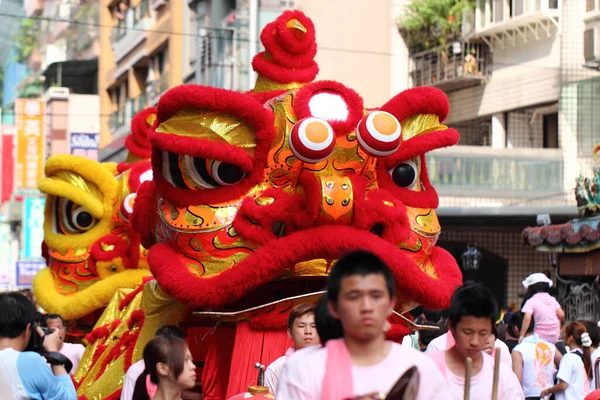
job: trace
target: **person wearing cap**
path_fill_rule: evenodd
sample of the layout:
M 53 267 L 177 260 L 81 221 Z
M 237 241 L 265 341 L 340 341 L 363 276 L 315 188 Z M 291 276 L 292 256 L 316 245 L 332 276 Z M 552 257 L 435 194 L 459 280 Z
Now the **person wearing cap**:
M 542 339 L 554 344 L 559 341 L 561 325 L 565 318 L 564 311 L 556 299 L 549 294 L 550 289 L 553 283 L 544 273 L 535 273 L 530 275 L 522 282 L 524 287 L 527 291 L 522 311 L 524 315 L 520 333 L 519 343 L 523 340 L 533 317 L 535 321 L 534 333 Z

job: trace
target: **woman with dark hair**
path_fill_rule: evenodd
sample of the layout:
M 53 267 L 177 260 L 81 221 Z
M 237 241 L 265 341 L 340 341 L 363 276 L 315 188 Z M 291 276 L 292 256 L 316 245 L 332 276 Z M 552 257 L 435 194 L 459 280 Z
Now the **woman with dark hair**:
M 196 372 L 191 353 L 185 340 L 175 336 L 157 336 L 144 347 L 143 357 L 145 364 L 145 369 L 136 382 L 135 389 L 133 395 L 133 400 L 181 400 L 181 390 L 190 389 L 196 385 Z M 148 380 L 158 386 L 155 394 L 148 394 Z
M 599 346 L 600 338 L 600 333 L 598 327 L 598 323 L 593 321 L 583 321 L 590 338 L 591 342 L 590 350 L 591 356 L 590 355 L 591 367 L 591 388 L 592 390 L 596 389 L 595 370 L 595 362 L 600 356 L 600 350 Z
M 508 347 L 511 353 L 514 348 L 518 343 L 518 340 L 520 336 L 520 330 L 522 325 L 523 319 L 523 314 L 520 312 L 514 312 L 511 316 L 508 322 L 506 330 L 506 338 L 504 342 Z
M 565 317 L 564 311 L 554 297 L 549 294 L 549 292 L 553 282 L 545 275 L 541 273 L 534 273 L 529 276 L 522 282 L 527 291 L 521 312 L 524 314 L 519 337 L 519 343 L 523 340 L 525 333 L 528 331 L 532 316 L 535 320 L 534 333 L 543 339 L 553 344 L 558 343 L 560 336 L 560 326 Z
M 570 351 L 562 357 L 556 378 L 558 383 L 551 387 L 545 389 L 540 393 L 540 397 L 543 398 L 548 395 L 555 393 L 557 400 L 576 400 L 583 399 L 590 391 L 590 384 L 589 379 L 591 375 L 590 349 L 591 343 L 590 337 L 582 323 L 576 322 L 571 322 L 563 329 L 563 336 L 565 345 L 569 346 Z

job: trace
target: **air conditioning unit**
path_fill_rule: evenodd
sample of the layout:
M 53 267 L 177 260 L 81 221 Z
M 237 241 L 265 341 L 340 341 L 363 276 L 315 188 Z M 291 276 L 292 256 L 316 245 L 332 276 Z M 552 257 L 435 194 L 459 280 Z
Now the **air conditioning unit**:
M 63 87 L 49 87 L 44 95 L 44 96 L 47 101 L 49 100 L 56 99 L 68 99 L 69 95 L 69 88 Z

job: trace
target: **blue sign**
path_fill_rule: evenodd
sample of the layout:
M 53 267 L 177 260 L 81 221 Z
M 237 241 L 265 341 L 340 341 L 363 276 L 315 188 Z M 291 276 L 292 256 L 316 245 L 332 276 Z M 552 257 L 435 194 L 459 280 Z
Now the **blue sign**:
M 17 261 L 17 286 L 31 286 L 34 278 L 40 270 L 44 268 L 46 265 L 44 260 L 33 260 L 29 261 Z
M 94 133 L 71 133 L 70 140 L 71 154 L 80 156 L 97 161 L 98 156 L 99 140 L 99 135 Z
M 25 197 L 23 200 L 23 210 L 22 229 L 23 239 L 21 253 L 21 259 L 42 258 L 41 247 L 44 237 L 44 231 L 43 227 L 44 223 L 44 218 L 45 198 Z

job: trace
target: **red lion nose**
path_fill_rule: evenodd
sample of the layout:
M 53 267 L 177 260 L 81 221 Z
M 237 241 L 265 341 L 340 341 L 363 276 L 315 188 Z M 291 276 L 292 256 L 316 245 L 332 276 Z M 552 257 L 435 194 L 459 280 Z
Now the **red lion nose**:
M 280 237 L 318 226 L 329 225 L 346 225 L 373 232 L 385 240 L 398 243 L 409 237 L 410 229 L 404 204 L 396 199 L 388 192 L 381 189 L 367 190 L 368 180 L 361 176 L 328 176 L 318 177 L 311 173 L 302 173 L 298 182 L 302 187 L 303 194 L 290 194 L 281 189 L 269 189 L 261 194 L 261 198 L 273 198 L 268 204 L 249 197 L 242 204 L 233 225 L 240 235 L 260 244 L 264 244 Z

